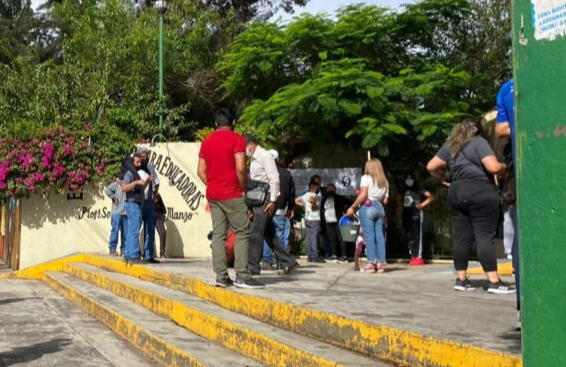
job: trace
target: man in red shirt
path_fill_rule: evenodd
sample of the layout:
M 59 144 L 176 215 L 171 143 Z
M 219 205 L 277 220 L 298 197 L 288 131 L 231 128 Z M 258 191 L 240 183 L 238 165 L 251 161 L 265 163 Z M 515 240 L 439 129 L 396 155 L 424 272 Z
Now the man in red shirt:
M 265 287 L 265 285 L 254 280 L 247 268 L 249 252 L 250 232 L 250 226 L 245 198 L 247 188 L 246 149 L 244 137 L 233 131 L 235 120 L 234 115 L 227 109 L 220 109 L 216 116 L 216 131 L 203 141 L 199 153 L 198 176 L 206 186 L 206 195 L 210 208 L 213 227 L 212 249 L 213 267 L 216 274 L 216 286 L 225 287 L 233 284 L 238 287 L 256 289 Z M 236 272 L 236 278 L 233 283 L 229 276 L 226 263 L 225 241 L 228 228 L 232 228 L 236 235 L 234 268 Z

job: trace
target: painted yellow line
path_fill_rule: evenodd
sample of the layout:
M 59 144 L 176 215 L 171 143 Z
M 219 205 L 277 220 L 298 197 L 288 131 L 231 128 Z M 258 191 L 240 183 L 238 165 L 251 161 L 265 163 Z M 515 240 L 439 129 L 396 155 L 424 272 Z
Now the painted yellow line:
M 0 279 L 24 279 L 41 280 L 44 272 L 49 271 L 61 271 L 64 264 L 68 262 L 84 262 L 85 254 L 78 254 L 41 264 L 25 269 L 8 273 L 0 274 Z
M 421 367 L 519 367 L 523 365 L 520 358 L 459 343 L 423 336 L 413 332 L 404 331 L 385 326 L 380 326 L 323 312 L 308 308 L 241 293 L 224 290 L 206 284 L 199 280 L 171 273 L 159 272 L 143 266 L 127 265 L 120 261 L 87 254 L 84 260 L 89 264 L 112 271 L 122 273 L 194 295 L 230 310 L 278 327 L 342 347 L 377 359 L 390 361 L 399 365 Z
M 343 367 L 339 364 L 313 355 L 302 350 L 296 349 L 258 333 L 222 320 L 189 307 L 184 304 L 144 290 L 129 284 L 69 263 L 64 266 L 63 271 L 74 275 L 83 280 L 114 293 L 147 308 L 160 315 L 168 318 L 198 335 L 221 344 L 226 347 L 269 366 L 276 367 L 296 366 L 307 367 Z M 143 268 L 135 266 L 126 266 L 130 269 Z M 229 295 L 231 292 L 224 291 Z
M 149 357 L 157 359 L 166 366 L 175 366 L 182 367 L 186 366 L 201 367 L 206 366 L 198 360 L 160 338 L 146 331 L 128 319 L 121 316 L 109 308 L 105 306 L 69 285 L 65 282 L 55 277 L 48 272 L 44 272 L 41 279 L 56 291 L 83 309 L 133 345 Z
M 498 266 L 498 274 L 500 275 L 511 276 L 513 273 L 513 266 L 511 262 L 507 262 L 505 263 L 499 263 Z M 483 275 L 484 273 L 483 269 L 480 267 L 469 268 L 468 270 L 468 274 L 471 275 Z

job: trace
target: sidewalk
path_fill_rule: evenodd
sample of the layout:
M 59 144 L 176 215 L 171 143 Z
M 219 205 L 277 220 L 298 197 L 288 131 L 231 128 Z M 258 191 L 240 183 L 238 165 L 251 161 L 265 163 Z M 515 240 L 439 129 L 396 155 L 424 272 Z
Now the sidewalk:
M 416 348 L 423 351 L 422 338 L 412 338 L 415 334 L 461 344 L 431 344 L 430 352 L 444 360 L 443 366 L 452 366 L 452 352 L 467 350 L 469 346 L 516 356 L 521 354 L 521 335 L 513 330 L 516 320 L 515 295 L 492 295 L 481 289 L 487 283 L 483 275 L 472 276 L 471 282 L 479 288 L 472 292 L 457 292 L 453 290 L 455 276 L 449 264 L 438 264 L 415 268 L 402 264 L 389 265 L 385 274 L 363 274 L 353 270 L 353 264 L 313 264 L 300 260 L 302 266 L 291 276 L 282 276 L 273 271 L 265 272 L 256 278 L 268 285 L 265 290 L 242 290 L 232 287 L 224 291 L 195 283 L 189 278 L 200 279 L 209 284 L 215 279 L 210 259 L 165 259 L 161 264 L 127 266 L 116 258 L 103 255 L 99 257 L 89 256 L 88 264 L 75 264 L 73 268 L 93 271 L 103 277 L 97 284 L 128 294 L 116 281 L 125 281 L 135 286 L 128 295 L 140 300 L 139 305 L 155 305 L 161 302 L 177 301 L 195 308 L 208 307 L 204 311 L 214 316 L 223 318 L 273 337 L 288 335 L 287 343 L 299 349 L 311 346 L 313 353 L 328 347 L 304 338 L 235 314 L 203 301 L 222 298 L 225 305 L 241 305 L 264 315 L 289 320 L 291 327 L 302 325 L 331 334 L 336 332 L 355 337 L 357 329 L 348 329 L 356 323 L 331 324 L 318 320 L 304 321 L 305 314 L 290 306 L 286 309 L 254 297 L 242 298 L 241 293 L 296 305 L 380 326 L 375 332 L 388 335 L 387 340 L 408 347 L 407 352 L 414 357 Z M 56 364 L 61 366 L 84 365 L 147 366 L 156 363 L 134 352 L 131 346 L 40 281 L 3 280 L 0 296 L 0 311 L 5 323 L 0 341 L 0 365 L 26 365 L 39 366 Z M 149 331 L 159 317 L 147 310 L 133 313 L 123 301 L 76 279 L 72 266 L 56 276 L 88 294 L 112 307 L 111 297 L 116 298 L 114 307 Z M 182 318 L 172 324 L 165 318 L 160 325 L 170 325 L 180 330 L 167 333 L 175 340 L 187 340 L 187 331 L 176 326 Z M 195 292 L 193 296 L 147 282 L 154 282 L 185 287 Z M 218 352 L 205 347 L 201 359 L 220 356 Z M 400 351 L 399 346 L 376 344 L 367 347 Z M 486 365 L 462 361 L 455 363 L 459 366 Z M 325 356 L 332 360 L 337 358 L 327 348 Z M 364 365 L 350 360 L 345 365 L 358 367 Z M 165 296 L 162 300 L 152 299 L 150 293 Z M 521 365 L 511 361 L 500 366 Z M 195 344 L 185 346 L 187 350 L 195 350 Z M 172 277 L 167 273 L 185 276 L 190 278 Z M 410 331 L 402 336 L 395 330 Z M 476 349 L 473 355 L 485 355 Z M 253 365 L 243 360 L 239 365 Z M 385 331 L 381 326 L 394 328 Z M 203 299 L 195 298 L 197 292 Z M 97 270 L 95 266 L 106 267 Z
M 427 265 L 423 267 L 410 267 L 404 264 L 390 264 L 385 274 L 364 274 L 353 270 L 353 264 L 314 264 L 301 260 L 301 267 L 292 275 L 287 277 L 278 275 L 276 271 L 267 271 L 255 278 L 268 285 L 265 290 L 243 291 L 235 288 L 233 290 L 309 307 L 319 310 L 380 325 L 385 325 L 447 340 L 468 344 L 482 348 L 514 355 L 521 355 L 521 333 L 513 330 L 516 320 L 515 294 L 505 295 L 489 294 L 481 288 L 487 284 L 484 275 L 475 275 L 470 278 L 477 289 L 471 292 L 457 292 L 453 290 L 455 276 L 450 265 Z M 175 273 L 198 278 L 211 283 L 215 279 L 210 260 L 195 260 L 168 259 L 150 267 L 155 270 Z M 502 276 L 503 281 L 513 282 L 512 277 Z

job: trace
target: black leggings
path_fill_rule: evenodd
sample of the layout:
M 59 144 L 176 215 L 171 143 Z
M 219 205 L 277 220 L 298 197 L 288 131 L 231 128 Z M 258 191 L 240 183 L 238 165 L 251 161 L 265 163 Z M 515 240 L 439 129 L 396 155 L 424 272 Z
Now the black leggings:
M 495 241 L 500 211 L 500 199 L 496 187 L 486 179 L 471 179 L 469 180 L 459 180 L 452 183 L 448 192 L 448 203 L 452 221 L 454 266 L 457 271 L 467 270 L 470 251 L 475 243 L 477 249 L 477 253 L 484 272 L 497 271 L 497 265 L 495 245 Z

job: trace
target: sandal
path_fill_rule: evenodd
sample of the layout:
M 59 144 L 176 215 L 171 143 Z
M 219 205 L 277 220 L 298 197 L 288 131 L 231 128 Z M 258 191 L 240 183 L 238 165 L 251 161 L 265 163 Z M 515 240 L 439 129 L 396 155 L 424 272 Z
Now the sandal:
M 375 265 L 375 271 L 380 274 L 385 272 L 384 268 L 384 264 L 382 263 L 380 263 Z
M 365 267 L 360 270 L 360 272 L 365 273 L 371 274 L 376 273 L 376 269 L 374 265 L 375 264 L 367 264 Z

